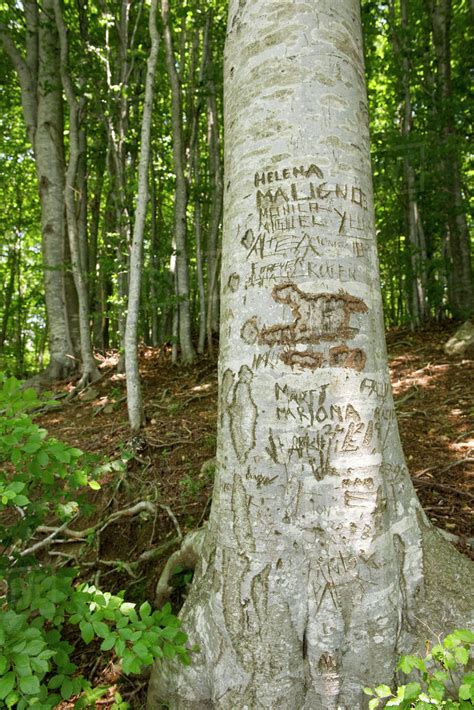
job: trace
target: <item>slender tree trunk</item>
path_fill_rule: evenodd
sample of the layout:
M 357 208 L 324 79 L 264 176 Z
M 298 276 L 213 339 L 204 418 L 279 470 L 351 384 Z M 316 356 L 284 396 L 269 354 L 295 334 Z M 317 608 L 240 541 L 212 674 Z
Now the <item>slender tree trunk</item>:
M 118 237 L 116 252 L 118 304 L 117 316 L 120 339 L 121 354 L 117 368 L 118 372 L 124 372 L 125 365 L 124 354 L 124 344 L 126 321 L 128 285 L 129 251 L 131 240 L 131 222 L 127 195 L 126 142 L 129 119 L 129 103 L 128 92 L 130 77 L 133 66 L 129 55 L 132 48 L 136 32 L 129 38 L 131 0 L 120 0 L 120 16 L 117 25 L 119 50 L 118 55 L 118 67 L 116 79 L 112 76 L 111 55 L 109 32 L 107 28 L 105 41 L 107 50 L 106 73 L 109 92 L 109 114 L 105 118 L 109 139 L 109 170 L 114 187 L 116 230 Z M 116 83 L 121 87 L 117 100 Z
M 158 252 L 159 246 L 158 242 L 157 205 L 156 184 L 155 175 L 153 167 L 153 161 L 150 162 L 151 174 L 150 197 L 151 208 L 150 231 L 150 292 L 151 314 L 151 342 L 153 347 L 157 347 L 159 343 L 158 295 L 157 292 L 157 280 L 159 272 L 159 263 Z
M 207 327 L 208 332 L 217 333 L 219 326 L 219 285 L 220 285 L 218 260 L 219 244 L 219 233 L 222 214 L 223 182 L 220 149 L 219 126 L 216 95 L 216 87 L 214 79 L 210 76 L 208 80 L 207 111 L 209 158 L 211 191 L 211 214 L 207 250 L 208 278 Z M 212 341 L 208 345 L 212 350 Z
M 178 303 L 179 331 L 179 343 L 181 350 L 181 356 L 184 362 L 189 363 L 195 359 L 195 350 L 192 342 L 189 294 L 189 281 L 186 233 L 187 188 L 185 172 L 185 163 L 182 118 L 182 112 L 181 89 L 175 63 L 169 15 L 169 5 L 168 0 L 161 0 L 161 11 L 163 26 L 167 70 L 171 87 L 171 108 L 173 143 L 173 159 L 176 181 L 174 211 L 174 248 L 176 252 L 176 283 Z
M 39 27 L 38 119 L 35 137 L 35 151 L 42 213 L 43 257 L 45 273 L 45 298 L 48 315 L 50 362 L 47 374 L 53 379 L 66 376 L 77 367 L 76 362 L 72 355 L 72 348 L 69 330 L 64 284 L 65 241 L 64 204 L 65 173 L 63 139 L 63 118 L 62 91 L 58 69 L 60 61 L 57 32 L 54 26 L 54 0 L 44 0 L 40 14 Z
M 431 19 L 433 43 L 437 66 L 437 93 L 438 103 L 437 112 L 440 123 L 441 138 L 443 143 L 443 169 L 444 191 L 443 207 L 446 216 L 447 246 L 446 253 L 448 258 L 447 271 L 448 283 L 451 287 L 448 293 L 450 309 L 455 317 L 466 318 L 474 312 L 474 282 L 472 265 L 471 244 L 461 183 L 461 175 L 457 145 L 458 138 L 454 121 L 451 67 L 450 32 L 452 8 L 450 0 L 428 0 Z
M 201 554 L 190 593 L 182 610 L 183 626 L 196 650 L 189 668 L 164 661 L 156 664 L 151 677 L 147 708 L 159 708 L 162 701 L 175 710 L 258 708 L 360 710 L 368 706 L 362 687 L 392 682 L 398 654 L 422 645 L 429 626 L 436 633 L 474 622 L 473 566 L 435 532 L 418 504 L 401 450 L 386 360 L 373 209 L 367 107 L 358 1 L 231 0 L 225 58 L 225 185 L 217 477 L 209 526 L 200 539 Z
M 7 260 L 7 267 L 6 269 L 9 275 L 3 293 L 3 314 L 0 332 L 0 355 L 3 351 L 7 333 L 9 320 L 11 313 L 11 308 L 13 296 L 17 266 L 17 248 L 14 244 L 9 250 Z
M 69 109 L 69 160 L 66 173 L 65 198 L 67 225 L 73 277 L 77 293 L 79 310 L 80 344 L 82 364 L 82 374 L 79 386 L 83 386 L 100 378 L 100 374 L 93 355 L 91 342 L 89 300 L 87 278 L 87 262 L 86 235 L 84 226 L 78 218 L 75 195 L 77 191 L 77 180 L 80 162 L 84 157 L 84 145 L 81 145 L 81 132 L 79 115 L 80 107 L 75 95 L 74 89 L 69 71 L 67 32 L 62 11 L 61 0 L 54 0 L 54 8 L 60 46 L 60 70 L 64 89 Z
M 401 26 L 401 37 L 399 37 L 394 26 L 393 30 L 394 46 L 401 69 L 403 93 L 403 116 L 401 122 L 401 131 L 405 141 L 406 152 L 404 156 L 403 165 L 406 194 L 405 208 L 409 247 L 410 251 L 411 277 L 410 309 L 413 325 L 418 326 L 426 319 L 427 313 L 426 290 L 426 278 L 427 258 L 423 226 L 417 196 L 415 171 L 408 152 L 409 146 L 408 142 L 412 132 L 413 117 L 411 97 L 411 78 L 410 50 L 408 37 L 409 25 L 408 9 L 406 0 L 400 0 Z
M 201 355 L 204 351 L 206 338 L 206 300 L 204 282 L 204 273 L 202 239 L 202 193 L 200 163 L 199 123 L 202 107 L 202 100 L 193 96 L 190 102 L 190 108 L 192 112 L 190 146 L 190 173 L 193 181 L 194 191 L 194 231 L 196 250 L 196 274 L 199 311 L 199 330 L 197 350 Z M 197 83 L 202 88 L 210 57 L 210 37 L 211 13 L 209 13 L 203 35 L 202 56 Z M 199 45 L 199 34 L 196 33 L 194 45 L 196 56 Z
M 50 363 L 42 378 L 54 380 L 67 376 L 76 368 L 69 328 L 64 278 L 65 251 L 64 212 L 64 164 L 62 91 L 58 77 L 59 53 L 57 32 L 53 22 L 54 10 L 53 0 L 44 0 L 39 10 L 36 0 L 25 0 L 24 5 L 26 25 L 25 56 L 18 50 L 5 27 L 0 25 L 0 39 L 15 68 L 20 82 L 23 111 L 28 135 L 34 150 L 41 207 L 42 245 L 45 296 L 49 334 Z
M 157 0 L 152 0 L 149 19 L 149 29 L 151 40 L 150 54 L 148 59 L 141 132 L 140 153 L 138 176 L 138 192 L 130 259 L 128 305 L 124 344 L 125 348 L 125 368 L 127 379 L 127 402 L 129 421 L 132 432 L 138 431 L 144 423 L 144 415 L 139 372 L 138 353 L 138 323 L 140 308 L 140 296 L 141 274 L 143 266 L 143 243 L 149 190 L 148 185 L 149 179 L 148 175 L 151 149 L 151 134 L 153 107 L 154 86 L 159 46 L 159 37 L 156 25 L 157 15 Z

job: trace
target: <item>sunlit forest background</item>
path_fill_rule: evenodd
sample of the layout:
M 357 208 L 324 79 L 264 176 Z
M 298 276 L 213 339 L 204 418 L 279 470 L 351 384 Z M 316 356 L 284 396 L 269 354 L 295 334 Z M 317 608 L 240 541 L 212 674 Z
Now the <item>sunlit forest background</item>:
M 89 326 L 91 346 L 97 354 L 123 349 L 129 284 L 130 250 L 137 221 L 140 158 L 147 152 L 145 205 L 137 338 L 153 347 L 167 343 L 176 359 L 192 360 L 195 352 L 214 348 L 219 319 L 219 273 L 223 183 L 222 71 L 226 9 L 224 0 L 181 0 L 157 16 L 158 38 L 149 141 L 143 144 L 143 117 L 151 42 L 149 27 L 150 4 L 141 0 L 68 0 L 64 2 L 0 2 L 0 109 L 0 177 L 2 193 L 0 263 L 0 369 L 24 378 L 48 366 L 52 326 L 67 328 L 74 358 L 81 361 L 81 316 Z M 416 329 L 433 320 L 464 319 L 472 315 L 474 293 L 471 260 L 473 173 L 468 144 L 472 131 L 473 8 L 466 0 L 365 0 L 362 10 L 370 115 L 375 198 L 383 298 L 387 326 L 404 325 Z M 55 205 L 50 195 L 52 183 L 60 185 Z M 54 301 L 54 289 L 60 292 L 61 315 Z M 53 293 L 47 313 L 45 288 Z

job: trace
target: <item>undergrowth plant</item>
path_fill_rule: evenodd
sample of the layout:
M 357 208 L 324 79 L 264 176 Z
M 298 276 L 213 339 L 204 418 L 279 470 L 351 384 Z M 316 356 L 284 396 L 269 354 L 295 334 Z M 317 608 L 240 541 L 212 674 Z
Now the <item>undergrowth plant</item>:
M 375 688 L 363 688 L 366 695 L 371 696 L 368 707 L 372 710 L 381 707 L 398 707 L 404 710 L 413 708 L 417 710 L 433 710 L 433 708 L 444 708 L 448 710 L 471 710 L 474 706 L 474 672 L 468 667 L 472 664 L 471 649 L 474 645 L 474 631 L 464 629 L 455 631 L 441 640 L 429 650 L 424 658 L 418 655 L 403 655 L 397 665 L 398 670 L 407 675 L 414 673 L 418 675 L 420 679 L 398 686 L 393 692 L 388 685 L 380 685 Z
M 46 540 L 34 541 L 39 527 L 54 517 L 59 523 L 57 529 L 70 523 L 78 514 L 91 508 L 84 495 L 89 487 L 96 490 L 101 487 L 95 477 L 104 470 L 81 451 L 55 439 L 33 421 L 30 411 L 45 405 L 33 389 L 22 389 L 17 380 L 0 376 L 0 708 L 37 709 L 54 708 L 59 702 L 78 696 L 74 708 L 91 707 L 108 688 L 92 688 L 88 680 L 81 675 L 72 657 L 80 635 L 84 644 L 96 644 L 97 653 L 120 658 L 123 674 L 138 673 L 158 657 L 177 658 L 189 664 L 189 656 L 185 646 L 186 636 L 180 629 L 180 621 L 172 614 L 170 604 L 157 612 L 146 601 L 137 609 L 135 604 L 126 602 L 123 593 L 114 594 L 77 581 L 80 570 L 69 568 L 58 569 L 42 560 Z M 118 697 L 114 708 L 125 708 L 126 704 Z

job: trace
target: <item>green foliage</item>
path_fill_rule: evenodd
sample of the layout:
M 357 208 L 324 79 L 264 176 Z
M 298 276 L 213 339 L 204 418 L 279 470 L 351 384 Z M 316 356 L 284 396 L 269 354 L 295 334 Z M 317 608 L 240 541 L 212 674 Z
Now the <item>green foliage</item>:
M 430 710 L 430 708 L 445 708 L 449 710 L 468 710 L 474 706 L 474 672 L 467 669 L 470 659 L 470 651 L 474 643 L 474 632 L 467 630 L 455 630 L 432 648 L 430 652 L 423 658 L 417 655 L 402 656 L 397 667 L 405 676 L 415 672 L 420 678 L 405 685 L 398 686 L 394 692 L 386 685 L 380 685 L 374 689 L 364 687 L 364 692 L 371 697 L 369 704 L 369 710 L 381 707 L 398 707 L 404 710 L 411 708 L 418 710 Z
M 125 601 L 123 592 L 116 595 L 77 581 L 78 569 L 55 569 L 38 561 L 34 555 L 40 548 L 30 542 L 34 531 L 52 514 L 66 523 L 85 507 L 84 490 L 100 487 L 95 475 L 109 469 L 106 464 L 98 468 L 80 451 L 51 437 L 34 423 L 28 411 L 42 404 L 33 389 L 21 389 L 16 379 L 1 376 L 0 384 L 0 539 L 3 549 L 0 560 L 0 708 L 53 708 L 60 702 L 82 694 L 74 707 L 89 707 L 107 688 L 91 688 L 89 682 L 81 676 L 71 657 L 76 648 L 69 641 L 77 635 L 76 626 L 84 644 L 94 644 L 105 654 L 114 655 L 121 660 L 123 674 L 139 673 L 157 658 L 179 658 L 184 664 L 190 661 L 185 645 L 186 636 L 180 629 L 180 621 L 172 614 L 170 604 L 155 612 L 147 601 L 137 609 L 136 605 Z M 126 707 L 121 699 L 117 699 L 116 708 Z

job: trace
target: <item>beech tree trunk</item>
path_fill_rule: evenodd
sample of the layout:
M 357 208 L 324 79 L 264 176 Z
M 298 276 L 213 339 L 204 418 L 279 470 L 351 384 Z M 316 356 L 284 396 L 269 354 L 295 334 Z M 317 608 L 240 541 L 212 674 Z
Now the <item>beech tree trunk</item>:
M 397 656 L 420 644 L 432 628 L 436 634 L 474 620 L 473 566 L 435 533 L 422 510 L 412 487 L 401 449 L 386 360 L 373 213 L 368 121 L 358 1 L 230 0 L 225 63 L 225 184 L 219 418 L 217 473 L 212 510 L 192 588 L 181 613 L 190 644 L 199 644 L 189 668 L 158 662 L 151 676 L 148 708 L 215 708 L 228 710 L 265 708 L 354 710 L 366 707 L 362 687 L 392 681 Z
M 457 145 L 458 137 L 454 119 L 451 63 L 450 30 L 452 10 L 451 0 L 427 0 L 431 19 L 433 44 L 437 68 L 436 78 L 438 103 L 437 108 L 443 151 L 442 168 L 443 194 L 442 207 L 445 213 L 447 276 L 449 306 L 454 317 L 466 318 L 474 313 L 474 279 L 472 263 L 471 241 L 466 216 L 466 207 L 462 189 L 461 173 Z
M 396 27 L 393 28 L 393 42 L 396 55 L 400 64 L 403 93 L 403 115 L 401 121 L 401 132 L 405 140 L 405 153 L 403 161 L 403 168 L 406 193 L 405 202 L 405 209 L 410 255 L 411 272 L 410 315 L 413 326 L 419 326 L 427 317 L 426 283 L 427 279 L 427 256 L 424 230 L 417 195 L 415 170 L 410 158 L 408 142 L 412 132 L 413 120 L 410 79 L 411 72 L 408 5 L 406 0 L 400 0 L 401 36 L 398 35 Z M 394 15 L 393 4 L 391 10 Z
M 218 118 L 215 81 L 210 74 L 207 84 L 207 114 L 209 157 L 209 171 L 211 191 L 211 211 L 208 240 L 207 257 L 208 278 L 207 283 L 208 294 L 207 311 L 207 327 L 209 343 L 209 349 L 212 350 L 212 333 L 218 332 L 219 324 L 219 234 L 222 216 L 223 182 L 220 149 L 219 123 Z
M 82 363 L 82 374 L 79 387 L 99 379 L 100 375 L 92 350 L 90 326 L 89 295 L 87 277 L 87 250 L 85 241 L 86 237 L 84 226 L 79 224 L 80 206 L 78 211 L 75 194 L 79 192 L 77 185 L 78 174 L 84 148 L 81 144 L 80 133 L 80 105 L 76 98 L 74 89 L 69 71 L 69 54 L 66 25 L 65 24 L 60 0 L 54 0 L 54 6 L 60 46 L 60 68 L 63 85 L 69 109 L 69 158 L 66 172 L 65 191 L 65 202 L 67 222 L 67 228 L 71 258 L 72 272 L 78 300 L 80 343 L 80 348 Z
M 147 66 L 146 82 L 141 131 L 140 154 L 138 173 L 138 191 L 130 258 L 128 306 L 124 341 L 125 349 L 125 368 L 127 380 L 127 404 L 130 427 L 133 433 L 140 429 L 145 419 L 142 401 L 138 356 L 138 331 L 141 277 L 143 265 L 143 243 L 149 192 L 148 185 L 149 179 L 148 175 L 151 149 L 151 135 L 154 89 L 155 77 L 159 46 L 159 37 L 156 25 L 157 15 L 157 0 L 152 0 L 150 9 L 149 26 L 151 45 Z
M 185 173 L 185 163 L 182 121 L 182 111 L 181 90 L 173 47 L 169 15 L 169 0 L 161 0 L 161 12 L 163 24 L 163 32 L 166 56 L 166 64 L 171 87 L 171 114 L 173 145 L 173 155 L 174 171 L 176 179 L 174 210 L 174 228 L 173 248 L 176 253 L 175 269 L 178 322 L 179 342 L 183 361 L 187 363 L 192 362 L 196 355 L 191 336 L 191 323 L 189 293 L 189 281 L 186 234 L 187 184 Z
M 36 0 L 25 0 L 24 5 L 26 27 L 25 44 L 25 58 L 13 41 L 8 29 L 0 25 L 0 39 L 15 68 L 20 82 L 23 112 L 28 135 L 34 150 L 41 208 L 42 246 L 45 296 L 48 326 L 50 362 L 44 377 L 53 380 L 69 375 L 76 367 L 69 329 L 64 272 L 65 257 L 64 200 L 65 168 L 64 161 L 62 92 L 60 79 L 58 75 L 59 57 L 58 37 L 54 23 L 54 0 L 44 0 L 39 9 Z

